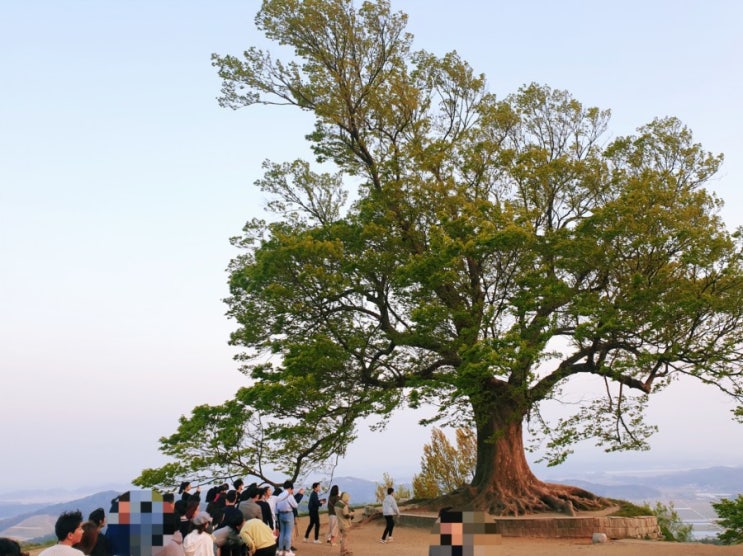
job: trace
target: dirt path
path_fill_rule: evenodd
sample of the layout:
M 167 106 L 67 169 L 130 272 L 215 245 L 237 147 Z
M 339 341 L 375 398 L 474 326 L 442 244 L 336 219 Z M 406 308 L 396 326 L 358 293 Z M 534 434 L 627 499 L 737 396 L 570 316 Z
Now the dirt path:
M 486 550 L 478 550 L 475 556 L 570 556 L 574 555 L 597 556 L 743 556 L 743 545 L 728 547 L 714 546 L 695 543 L 670 543 L 658 541 L 641 541 L 629 540 L 613 541 L 603 544 L 592 544 L 590 539 L 548 539 L 503 537 L 501 544 Z M 354 556 L 428 556 L 431 544 L 438 545 L 439 537 L 426 529 L 414 527 L 396 527 L 394 533 L 394 542 L 380 545 L 379 540 L 384 527 L 382 519 L 355 527 L 352 531 L 351 546 Z M 340 556 L 339 546 L 304 544 L 300 538 L 294 543 L 297 548 L 297 556 Z M 300 537 L 304 534 L 307 523 L 307 518 L 300 518 L 298 528 Z M 323 518 L 320 539 L 324 541 L 325 523 Z

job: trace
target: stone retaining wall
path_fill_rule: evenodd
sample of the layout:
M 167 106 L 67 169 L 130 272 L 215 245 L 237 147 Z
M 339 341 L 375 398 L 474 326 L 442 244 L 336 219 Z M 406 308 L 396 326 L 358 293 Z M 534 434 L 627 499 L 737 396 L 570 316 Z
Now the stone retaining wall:
M 570 517 L 542 518 L 494 519 L 497 526 L 497 532 L 505 536 L 544 537 L 551 538 L 567 537 L 576 538 L 591 538 L 594 533 L 605 533 L 609 539 L 657 539 L 661 536 L 655 515 L 643 517 Z
M 496 527 L 489 526 L 488 530 L 503 536 L 516 537 L 560 538 L 592 538 L 594 533 L 604 533 L 610 539 L 656 539 L 661 538 L 656 516 L 648 516 L 628 518 L 624 517 L 579 517 L 493 518 L 492 522 Z M 400 525 L 430 528 L 435 527 L 435 517 L 412 514 L 402 514 L 399 518 Z

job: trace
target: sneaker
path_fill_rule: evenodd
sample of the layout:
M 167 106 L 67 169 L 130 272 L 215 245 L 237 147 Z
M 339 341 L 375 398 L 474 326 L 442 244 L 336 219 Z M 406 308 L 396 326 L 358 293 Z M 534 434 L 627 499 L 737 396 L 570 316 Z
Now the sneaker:
M 289 550 L 284 553 L 284 556 L 295 556 L 295 553 L 293 551 Z
M 386 544 L 387 541 L 384 539 L 380 539 L 380 541 L 379 542 L 383 544 Z
M 321 544 L 321 541 L 316 539 L 316 540 L 313 541 L 314 544 Z
M 392 542 L 393 540 L 393 539 L 391 536 L 387 538 L 387 542 Z
M 302 542 L 305 543 L 309 542 L 309 539 L 305 537 Z

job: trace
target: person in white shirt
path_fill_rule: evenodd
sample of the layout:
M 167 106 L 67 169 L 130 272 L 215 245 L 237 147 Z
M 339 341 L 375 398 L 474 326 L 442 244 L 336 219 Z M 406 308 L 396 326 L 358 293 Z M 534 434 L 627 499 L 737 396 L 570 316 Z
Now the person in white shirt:
M 294 495 L 294 486 L 292 482 L 288 480 L 283 483 L 283 490 L 276 502 L 276 509 L 278 517 L 279 530 L 278 547 L 277 556 L 294 556 L 291 547 L 292 532 L 294 525 L 294 510 L 298 505 Z
M 84 552 L 72 547 L 81 541 L 83 534 L 82 524 L 83 520 L 82 515 L 80 511 L 64 512 L 58 518 L 55 524 L 55 533 L 58 539 L 58 543 L 42 551 L 38 556 L 84 556 Z
M 266 485 L 265 488 L 264 499 L 268 504 L 270 508 L 271 512 L 271 523 L 269 524 L 275 532 L 276 536 L 278 536 L 278 520 L 276 510 L 276 502 L 278 498 L 274 493 L 274 488 L 270 485 Z
M 213 537 L 209 530 L 212 520 L 210 514 L 206 512 L 199 512 L 191 520 L 194 527 L 192 531 L 184 538 L 182 546 L 186 556 L 215 556 L 215 552 L 214 548 L 215 542 Z
M 384 544 L 393 540 L 392 535 L 395 523 L 395 517 L 400 514 L 396 501 L 393 495 L 395 489 L 390 486 L 387 490 L 387 494 L 383 501 L 382 512 L 386 522 L 386 525 L 380 542 Z

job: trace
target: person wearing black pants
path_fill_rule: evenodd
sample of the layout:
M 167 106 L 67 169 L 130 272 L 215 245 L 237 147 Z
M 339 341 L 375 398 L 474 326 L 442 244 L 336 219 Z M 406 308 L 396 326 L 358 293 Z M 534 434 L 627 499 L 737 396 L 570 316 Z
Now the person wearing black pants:
M 304 538 L 304 542 L 308 542 L 310 533 L 314 527 L 314 544 L 320 544 L 319 537 L 320 520 L 319 513 L 320 508 L 325 501 L 325 499 L 320 499 L 318 493 L 320 489 L 320 482 L 316 482 L 312 484 L 312 491 L 308 502 L 309 522 Z
M 386 524 L 382 537 L 380 541 L 382 543 L 393 542 L 392 534 L 395 522 L 395 518 L 400 513 L 395 499 L 393 495 L 394 488 L 390 487 L 387 490 L 387 495 L 384 499 L 382 509 Z

